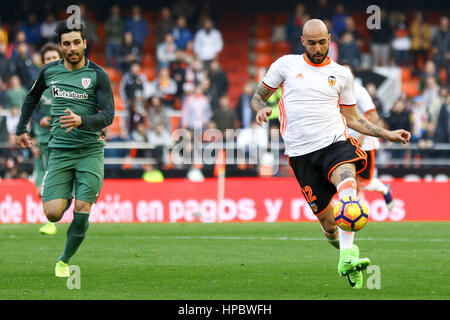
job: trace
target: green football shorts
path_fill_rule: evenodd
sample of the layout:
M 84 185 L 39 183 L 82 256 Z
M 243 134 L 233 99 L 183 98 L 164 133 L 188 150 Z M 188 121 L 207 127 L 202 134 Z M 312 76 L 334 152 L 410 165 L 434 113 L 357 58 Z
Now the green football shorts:
M 43 181 L 41 190 L 42 202 L 45 202 L 56 199 L 71 199 L 74 193 L 76 199 L 91 203 L 95 202 L 101 189 L 104 176 L 104 151 L 103 147 L 87 148 L 79 148 L 75 149 L 63 148 L 49 148 L 49 156 L 47 168 Z

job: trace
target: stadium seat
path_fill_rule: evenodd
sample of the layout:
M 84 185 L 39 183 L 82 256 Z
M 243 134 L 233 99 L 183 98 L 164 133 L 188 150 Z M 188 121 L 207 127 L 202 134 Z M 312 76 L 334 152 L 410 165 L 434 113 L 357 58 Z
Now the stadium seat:
M 271 39 L 272 33 L 272 27 L 268 26 L 260 26 L 262 27 L 257 27 L 255 31 L 255 38 L 258 39 Z
M 254 24 L 256 27 L 265 26 L 272 26 L 274 22 L 274 18 L 272 13 L 257 13 L 255 17 Z
M 274 55 L 275 53 L 278 57 L 279 56 L 291 53 L 291 46 L 289 42 L 287 41 L 278 41 L 275 43 L 274 50 Z
M 402 82 L 405 82 L 411 80 L 412 75 L 411 74 L 411 69 L 407 67 L 402 67 L 401 70 L 401 78 Z
M 258 54 L 256 57 L 255 66 L 258 67 L 263 67 L 268 68 L 271 64 L 273 61 L 272 55 L 270 54 Z
M 405 92 L 409 98 L 412 98 L 420 94 L 419 86 L 419 82 L 416 80 L 409 80 L 409 81 L 402 83 L 401 88 L 402 92 Z
M 120 82 L 121 78 L 121 73 L 115 69 L 111 67 L 104 67 L 103 69 L 107 72 L 111 80 L 111 82 Z
M 277 25 L 286 25 L 290 15 L 288 12 L 279 12 L 274 14 L 274 24 Z
M 257 39 L 255 43 L 255 52 L 258 53 L 271 53 L 272 51 L 272 42 L 268 39 Z
M 151 54 L 147 53 L 143 55 L 142 60 L 142 67 L 152 67 L 152 68 L 156 66 L 156 64 L 154 56 Z
M 154 80 L 156 76 L 155 71 L 156 70 L 152 67 L 145 67 L 141 69 L 141 72 L 146 75 L 147 79 L 147 80 L 152 81 Z

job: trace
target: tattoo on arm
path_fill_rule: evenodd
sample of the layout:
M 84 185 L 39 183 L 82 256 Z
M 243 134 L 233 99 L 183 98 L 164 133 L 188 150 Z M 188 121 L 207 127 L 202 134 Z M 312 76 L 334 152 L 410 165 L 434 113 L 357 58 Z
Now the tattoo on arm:
M 358 120 L 358 123 L 362 125 L 364 128 L 368 130 L 370 135 L 383 138 L 384 137 L 382 133 L 382 128 L 379 127 L 373 124 L 364 118 L 362 117 L 361 116 Z
M 252 98 L 251 102 L 251 106 L 255 112 L 257 112 L 261 109 L 265 107 L 265 103 L 272 94 L 275 91 L 269 89 L 262 84 L 260 84 Z

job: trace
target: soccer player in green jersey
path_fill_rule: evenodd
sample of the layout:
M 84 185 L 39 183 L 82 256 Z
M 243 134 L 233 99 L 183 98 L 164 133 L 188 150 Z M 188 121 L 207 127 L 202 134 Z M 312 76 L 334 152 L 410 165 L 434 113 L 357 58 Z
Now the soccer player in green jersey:
M 39 152 L 39 156 L 35 158 L 34 163 L 34 173 L 33 171 L 34 181 L 38 192 L 40 196 L 43 177 L 46 170 L 48 158 L 48 142 L 50 135 L 50 125 L 51 115 L 50 111 L 51 103 L 51 92 L 49 88 L 42 94 L 39 105 L 39 108 L 35 110 L 35 114 L 36 120 L 33 124 L 33 131 L 35 135 L 37 144 L 36 147 Z M 53 43 L 47 43 L 42 47 L 40 52 L 42 61 L 44 65 L 61 59 L 62 58 L 60 49 L 58 45 Z M 55 222 L 49 221 L 38 230 L 43 234 L 48 235 L 52 235 L 56 234 L 57 230 Z
M 69 277 L 69 260 L 75 253 L 85 237 L 89 224 L 88 220 L 92 204 L 96 201 L 103 182 L 104 172 L 104 154 L 105 138 L 102 130 L 113 122 L 114 114 L 114 101 L 109 76 L 102 68 L 83 56 L 87 45 L 83 25 L 71 27 L 66 20 L 58 23 L 55 31 L 59 38 L 59 43 L 63 58 L 45 65 L 26 97 L 22 107 L 22 113 L 16 130 L 17 142 L 22 148 L 31 147 L 31 142 L 26 127 L 34 109 L 45 90 L 49 88 L 52 96 L 48 164 L 41 188 L 41 192 L 44 211 L 49 221 L 55 222 L 61 220 L 74 191 L 75 205 L 72 222 L 68 228 L 66 244 L 63 253 L 57 260 L 55 271 L 57 277 Z

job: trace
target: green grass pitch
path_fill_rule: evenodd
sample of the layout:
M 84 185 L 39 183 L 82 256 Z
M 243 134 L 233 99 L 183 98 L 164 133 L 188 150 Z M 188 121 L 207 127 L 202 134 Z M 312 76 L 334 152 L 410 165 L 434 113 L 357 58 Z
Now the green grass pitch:
M 361 256 L 367 256 L 380 270 L 380 288 L 352 290 L 345 279 L 337 276 L 338 251 L 328 244 L 323 236 L 318 223 L 281 223 L 167 224 L 91 224 L 86 239 L 75 256 L 71 259 L 71 264 L 79 266 L 81 273 L 81 288 L 68 290 L 65 279 L 54 277 L 54 265 L 64 246 L 68 224 L 58 225 L 58 234 L 54 236 L 41 236 L 38 231 L 39 225 L 0 225 L 0 299 L 139 299 L 238 300 L 370 299 L 450 299 L 450 222 L 428 223 L 406 223 L 370 222 L 365 228 L 356 234 L 354 242 L 360 246 Z M 365 274 L 365 279 L 376 274 Z

